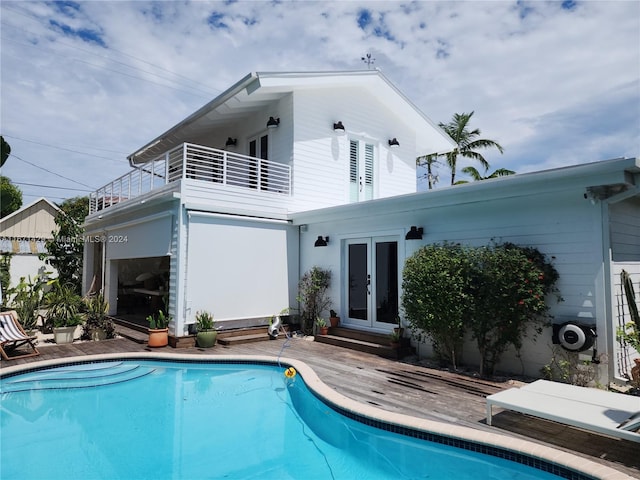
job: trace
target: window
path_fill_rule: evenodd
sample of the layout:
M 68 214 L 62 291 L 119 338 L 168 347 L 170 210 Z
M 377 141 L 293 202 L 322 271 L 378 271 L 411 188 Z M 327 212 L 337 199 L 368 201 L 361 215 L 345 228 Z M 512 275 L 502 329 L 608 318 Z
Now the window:
M 350 201 L 354 202 L 373 199 L 374 175 L 374 164 L 375 152 L 374 145 L 372 144 L 357 140 L 350 140 L 350 148 L 349 152 L 350 158 L 350 167 L 349 171 L 350 179 Z

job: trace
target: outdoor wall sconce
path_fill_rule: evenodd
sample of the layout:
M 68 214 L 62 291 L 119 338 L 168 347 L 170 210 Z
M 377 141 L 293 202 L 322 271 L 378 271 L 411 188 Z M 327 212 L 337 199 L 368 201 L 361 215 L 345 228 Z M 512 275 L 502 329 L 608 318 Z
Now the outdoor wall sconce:
M 268 127 L 266 128 L 276 128 L 278 127 L 280 122 L 280 118 L 277 118 L 277 119 L 272 116 L 271 116 L 268 121 L 266 126 Z
M 339 121 L 333 124 L 333 130 L 338 133 L 343 133 L 345 132 L 345 128 L 343 125 L 341 121 Z
M 325 247 L 328 245 L 329 241 L 329 237 L 327 236 L 323 238 L 322 236 L 318 236 L 317 240 L 315 242 L 314 247 Z
M 236 146 L 237 144 L 237 138 L 235 139 L 228 137 L 225 144 L 226 147 L 232 146 Z
M 388 140 L 388 145 L 389 143 L 390 148 L 396 148 L 400 146 L 400 145 L 397 139 L 395 137 L 392 139 Z
M 405 240 L 418 240 L 422 239 L 424 231 L 422 227 L 411 226 L 409 233 L 408 231 L 405 237 Z

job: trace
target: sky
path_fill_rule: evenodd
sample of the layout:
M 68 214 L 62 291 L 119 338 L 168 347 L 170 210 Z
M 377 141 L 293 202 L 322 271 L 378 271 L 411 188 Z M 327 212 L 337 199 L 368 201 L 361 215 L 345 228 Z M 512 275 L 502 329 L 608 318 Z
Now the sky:
M 23 191 L 25 205 L 43 196 L 55 202 L 89 193 L 131 170 L 125 157 L 167 130 L 252 71 L 338 71 L 377 68 L 435 123 L 450 121 L 454 113 L 474 112 L 470 126 L 504 147 L 504 155 L 493 149 L 483 152 L 493 171 L 502 167 L 523 173 L 622 157 L 640 156 L 640 1 L 375 1 L 154 1 L 96 1 L 36 2 L 0 1 L 0 132 L 13 150 L 2 171 Z M 449 171 L 441 166 L 436 188 L 448 185 Z M 371 66 L 361 59 L 370 54 Z M 418 189 L 427 188 L 422 179 Z

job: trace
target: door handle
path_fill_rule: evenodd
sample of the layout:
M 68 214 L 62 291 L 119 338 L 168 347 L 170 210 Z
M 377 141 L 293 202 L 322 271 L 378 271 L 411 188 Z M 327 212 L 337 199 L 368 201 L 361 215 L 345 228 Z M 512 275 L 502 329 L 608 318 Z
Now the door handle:
M 369 295 L 371 294 L 370 287 L 371 282 L 371 278 L 370 274 L 368 275 L 367 276 L 367 284 L 366 282 L 367 290 L 367 294 Z
M 363 188 L 363 186 L 362 177 L 359 177 L 359 191 L 362 192 Z

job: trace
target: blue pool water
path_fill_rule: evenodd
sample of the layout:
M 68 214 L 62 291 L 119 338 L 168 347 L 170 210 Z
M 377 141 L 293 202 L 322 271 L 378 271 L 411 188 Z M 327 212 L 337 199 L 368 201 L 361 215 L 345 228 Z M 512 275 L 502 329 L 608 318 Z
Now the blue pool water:
M 309 391 L 299 374 L 290 380 L 284 376 L 284 367 L 252 364 L 186 363 L 129 360 L 98 363 L 76 364 L 7 377 L 0 384 L 0 472 L 2 479 L 207 479 L 398 479 L 558 479 L 549 473 L 493 456 L 476 453 L 375 428 L 342 415 L 325 404 Z

